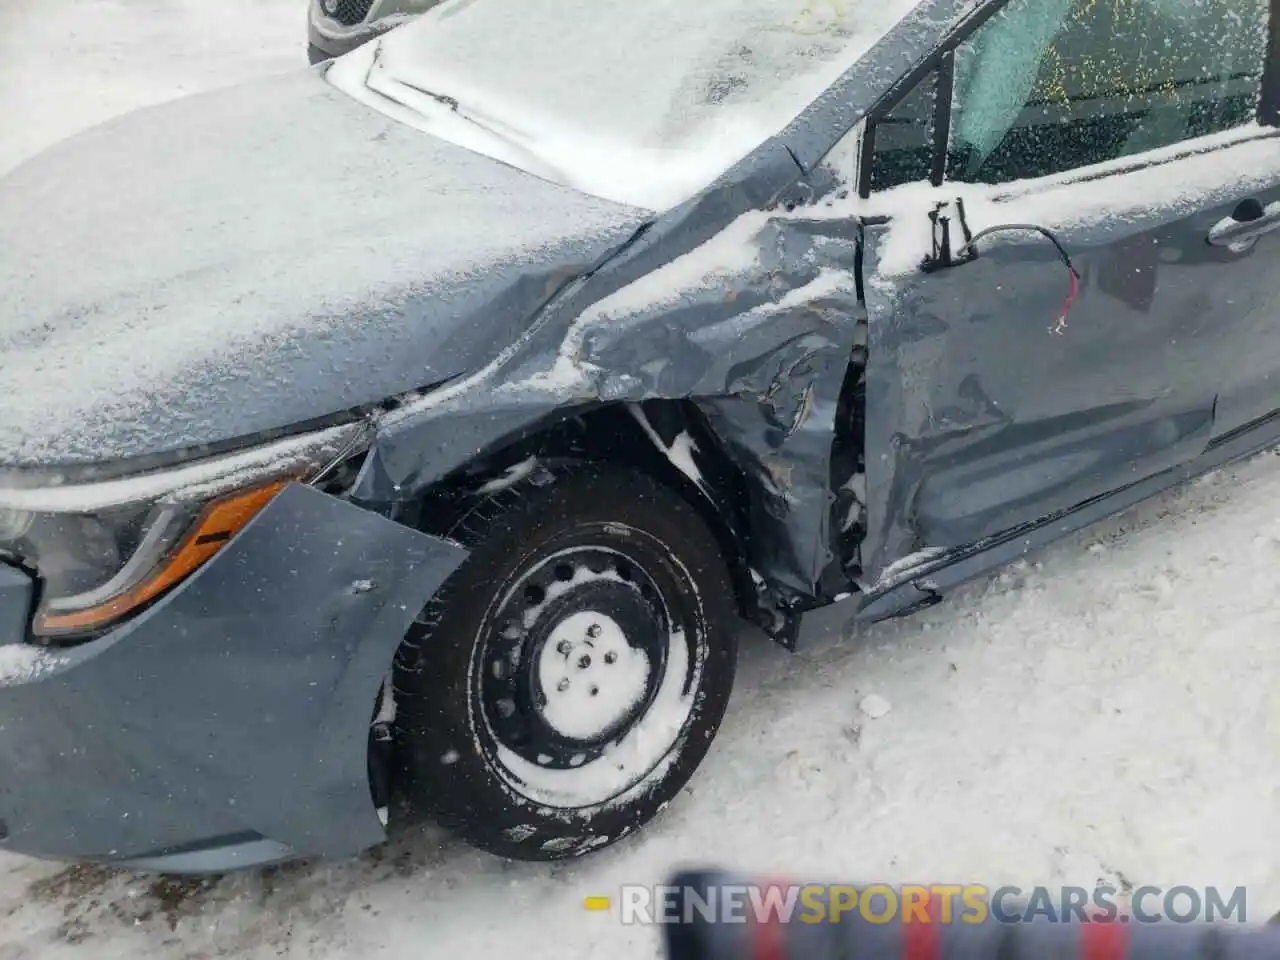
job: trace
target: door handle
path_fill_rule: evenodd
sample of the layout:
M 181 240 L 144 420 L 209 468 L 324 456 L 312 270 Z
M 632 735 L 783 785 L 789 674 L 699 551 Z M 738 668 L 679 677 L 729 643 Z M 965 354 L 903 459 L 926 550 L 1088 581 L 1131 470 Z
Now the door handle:
M 1265 207 L 1256 199 L 1250 198 L 1240 202 L 1230 216 L 1221 220 L 1210 229 L 1207 236 L 1208 243 L 1215 246 L 1224 246 L 1236 249 L 1250 245 L 1262 236 L 1280 228 L 1280 203 L 1273 203 Z

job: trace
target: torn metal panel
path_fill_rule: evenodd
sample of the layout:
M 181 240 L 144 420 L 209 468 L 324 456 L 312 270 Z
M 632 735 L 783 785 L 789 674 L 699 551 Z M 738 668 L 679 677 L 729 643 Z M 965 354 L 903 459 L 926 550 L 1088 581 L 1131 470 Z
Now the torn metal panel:
M 811 597 L 826 575 L 834 590 L 846 588 L 831 554 L 833 489 L 851 477 L 832 478 L 832 441 L 852 425 L 838 422 L 841 392 L 863 315 L 858 282 L 858 220 L 851 207 L 830 208 L 854 175 L 853 164 L 825 165 L 849 158 L 835 148 L 910 66 L 921 60 L 971 4 L 960 0 L 936 0 L 922 4 L 778 137 L 764 143 L 694 199 L 646 223 L 595 270 L 561 287 L 514 342 L 495 344 L 497 353 L 485 366 L 387 415 L 354 495 L 364 501 L 407 500 L 474 458 L 504 447 L 558 412 L 586 403 L 692 398 L 748 480 L 755 570 L 791 591 Z
M 480 372 L 411 403 L 387 416 L 354 496 L 361 500 L 406 499 L 476 456 L 506 444 L 554 412 L 585 402 L 694 398 L 750 482 L 752 513 L 762 522 L 753 539 L 761 555 L 750 559 L 767 576 L 807 596 L 827 564 L 830 456 L 836 409 L 861 313 L 855 281 L 858 228 L 853 218 L 811 218 L 773 202 L 801 176 L 790 153 L 776 143 L 715 190 L 642 232 L 633 243 L 594 274 L 566 287 L 518 342 Z M 807 178 L 804 193 L 816 199 L 839 185 L 833 176 Z
M 355 410 L 377 425 L 353 495 L 378 510 L 409 500 L 461 467 L 582 406 L 663 398 L 697 401 L 750 482 L 760 574 L 794 592 L 812 594 L 832 569 L 832 437 L 840 435 L 839 402 L 860 317 L 856 211 L 829 203 L 853 171 L 822 166 L 856 123 L 943 35 L 966 5 L 962 0 L 929 0 L 906 17 L 790 126 L 757 147 L 694 198 L 662 214 L 588 197 L 370 112 L 310 74 L 206 96 L 120 120 L 61 147 L 4 180 L 8 194 L 55 197 L 50 178 L 78 183 L 73 200 L 112 231 L 111 249 L 129 253 L 77 287 L 53 284 L 48 250 L 103 243 L 74 226 L 86 217 L 31 217 L 73 234 L 24 238 L 16 268 L 24 275 L 22 325 L 11 339 L 15 377 L 99 312 L 121 328 L 112 350 L 182 329 L 185 351 L 158 351 L 181 361 L 105 391 L 66 390 L 64 380 L 42 381 L 22 403 L 43 403 L 75 426 L 73 431 L 18 429 L 0 455 L 13 463 L 82 466 L 98 459 L 133 464 L 237 441 Z M 252 173 L 229 185 L 227 167 L 197 168 L 175 139 L 151 136 L 159 127 L 223 139 Z M 125 156 L 148 172 L 146 196 L 102 190 L 103 178 L 79 175 L 99 155 Z M 200 244 L 162 251 L 150 225 L 189 215 Z M 232 208 L 196 203 L 211 194 L 227 194 Z M 124 139 L 144 145 L 140 152 L 107 149 Z M 388 413 L 380 406 L 390 396 L 403 401 Z

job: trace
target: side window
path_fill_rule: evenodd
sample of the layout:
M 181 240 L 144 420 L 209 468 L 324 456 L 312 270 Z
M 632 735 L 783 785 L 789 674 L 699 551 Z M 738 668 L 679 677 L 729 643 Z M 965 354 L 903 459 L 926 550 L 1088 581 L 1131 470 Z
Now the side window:
M 936 71 L 926 76 L 892 109 L 876 121 L 870 171 L 870 190 L 881 190 L 909 182 L 930 179 L 933 168 L 935 108 L 938 92 L 938 75 Z
M 1012 0 L 957 48 L 946 172 L 950 180 L 993 183 L 1047 175 L 1131 155 L 1244 124 L 1255 118 L 1267 48 L 1268 0 Z

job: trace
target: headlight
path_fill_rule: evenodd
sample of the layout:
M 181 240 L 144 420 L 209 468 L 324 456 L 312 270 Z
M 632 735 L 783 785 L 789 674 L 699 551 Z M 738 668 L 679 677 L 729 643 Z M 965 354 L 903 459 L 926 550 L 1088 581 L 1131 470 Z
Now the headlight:
M 42 583 L 32 630 L 36 635 L 51 638 L 97 631 L 142 608 L 202 566 L 291 481 L 312 482 L 324 477 L 332 467 L 358 452 L 368 435 L 365 424 L 353 424 L 292 438 L 226 456 L 185 464 L 176 468 L 109 481 L 41 487 L 5 486 L 21 475 L 0 479 L 0 551 L 35 569 Z

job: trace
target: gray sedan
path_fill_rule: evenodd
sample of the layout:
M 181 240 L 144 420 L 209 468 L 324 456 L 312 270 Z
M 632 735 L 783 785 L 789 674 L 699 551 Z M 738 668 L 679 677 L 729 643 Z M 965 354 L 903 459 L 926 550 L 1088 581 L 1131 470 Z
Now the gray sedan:
M 813 0 L 566 0 L 551 14 L 526 0 L 450 0 L 323 66 L 136 112 L 58 145 L 0 180 L 0 847 L 33 855 L 202 872 L 308 856 L 348 856 L 381 841 L 395 811 L 431 815 L 471 843 L 508 858 L 551 859 L 588 854 L 634 833 L 681 793 L 710 747 L 729 700 L 743 619 L 793 648 L 805 612 L 838 601 L 869 621 L 933 605 L 958 584 L 1191 476 L 1280 441 L 1280 46 L 1269 0 L 906 0 L 861 4 Z

